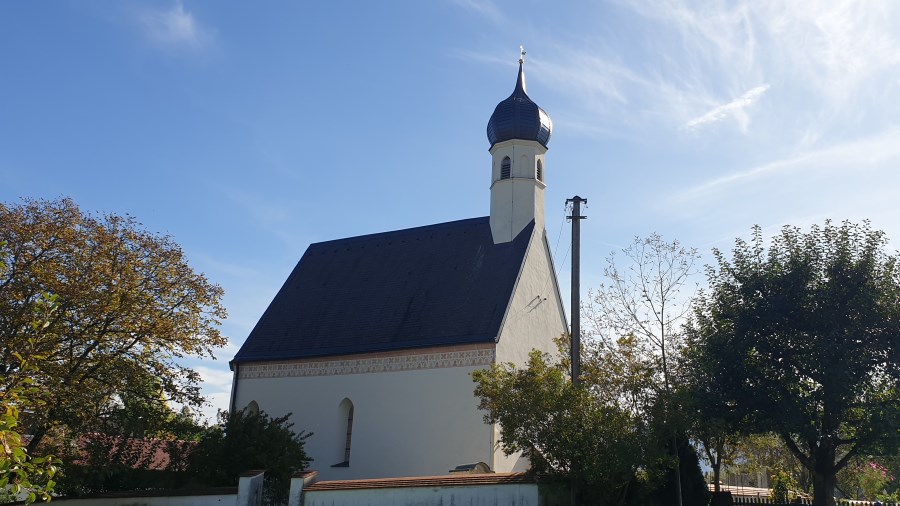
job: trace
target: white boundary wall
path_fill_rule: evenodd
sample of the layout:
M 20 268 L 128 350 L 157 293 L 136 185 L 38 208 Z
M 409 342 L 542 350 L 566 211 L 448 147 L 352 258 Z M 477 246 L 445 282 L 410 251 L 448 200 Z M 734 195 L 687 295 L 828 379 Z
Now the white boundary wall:
M 479 506 L 538 506 L 539 500 L 538 486 L 534 484 L 517 484 L 515 485 L 483 485 L 467 487 L 420 487 L 316 491 L 309 491 L 304 494 L 303 506 L 407 506 L 430 505 Z
M 237 494 L 221 495 L 180 496 L 150 497 L 97 498 L 63 499 L 54 499 L 50 504 L 58 504 L 66 506 L 211 506 L 236 505 Z

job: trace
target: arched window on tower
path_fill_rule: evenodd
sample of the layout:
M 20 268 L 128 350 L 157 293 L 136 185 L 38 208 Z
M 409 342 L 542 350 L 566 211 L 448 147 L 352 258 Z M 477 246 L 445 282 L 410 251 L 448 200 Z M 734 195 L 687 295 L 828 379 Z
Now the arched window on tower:
M 255 416 L 259 416 L 260 410 L 258 403 L 254 400 L 251 400 L 249 404 L 245 407 L 245 413 Z
M 543 181 L 543 167 L 542 162 L 539 158 L 536 163 L 536 179 L 539 181 Z
M 348 398 L 344 398 L 339 406 L 339 420 L 346 430 L 339 435 L 344 436 L 341 440 L 342 446 L 340 450 L 340 454 L 343 460 L 337 464 L 332 465 L 331 467 L 349 467 L 350 462 L 350 458 L 354 409 L 353 403 Z
M 511 175 L 511 161 L 509 157 L 504 157 L 501 163 L 500 179 L 510 179 Z

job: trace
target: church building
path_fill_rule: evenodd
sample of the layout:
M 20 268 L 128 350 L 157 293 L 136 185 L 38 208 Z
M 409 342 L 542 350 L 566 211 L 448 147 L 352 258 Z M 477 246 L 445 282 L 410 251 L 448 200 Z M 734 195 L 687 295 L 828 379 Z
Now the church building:
M 532 348 L 555 354 L 554 340 L 568 329 L 544 225 L 544 189 L 548 171 L 544 161 L 552 127 L 550 117 L 527 96 L 522 58 L 513 94 L 498 104 L 486 127 L 490 150 L 490 210 L 489 216 L 311 244 L 231 362 L 233 374 L 231 409 L 261 409 L 273 417 L 291 413 L 295 428 L 313 433 L 305 445 L 322 480 L 441 475 L 459 465 L 483 462 L 496 472 L 527 470 L 527 459 L 517 454 L 506 458 L 498 445 L 499 427 L 484 424 L 470 373 L 497 363 L 524 364 Z

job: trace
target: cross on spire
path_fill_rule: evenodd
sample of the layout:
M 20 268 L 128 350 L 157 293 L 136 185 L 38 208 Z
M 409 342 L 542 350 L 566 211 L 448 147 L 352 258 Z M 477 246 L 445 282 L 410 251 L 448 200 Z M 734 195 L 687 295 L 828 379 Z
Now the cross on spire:
M 520 46 L 520 57 L 519 62 L 520 64 L 524 63 L 524 59 L 526 52 L 524 49 L 524 48 L 521 44 Z

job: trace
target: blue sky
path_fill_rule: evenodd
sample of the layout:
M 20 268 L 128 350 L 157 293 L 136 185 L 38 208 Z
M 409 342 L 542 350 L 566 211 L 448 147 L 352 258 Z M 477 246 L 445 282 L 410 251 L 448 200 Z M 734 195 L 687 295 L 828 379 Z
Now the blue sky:
M 566 2 L 454 0 L 423 2 L 60 1 L 0 2 L 0 201 L 70 196 L 85 210 L 134 215 L 150 231 L 171 234 L 184 248 L 193 266 L 224 287 L 230 316 L 222 329 L 233 343 L 214 361 L 195 361 L 214 407 L 226 406 L 231 377 L 226 365 L 310 242 L 487 215 L 491 164 L 484 127 L 495 105 L 513 91 L 519 44 L 525 45 L 528 93 L 555 121 L 546 164 L 546 220 L 564 289 L 568 290 L 568 228 L 563 223 L 565 198 L 578 194 L 590 200 L 583 232 L 584 289 L 600 284 L 603 258 L 632 239 L 655 232 L 700 249 L 708 262 L 712 246 L 725 249 L 757 223 L 770 235 L 786 224 L 805 226 L 831 219 L 869 220 L 898 243 L 900 230 L 900 3 L 893 1 L 743 0 L 739 1 L 638 0 Z

